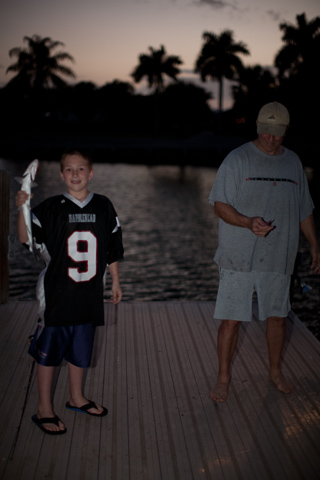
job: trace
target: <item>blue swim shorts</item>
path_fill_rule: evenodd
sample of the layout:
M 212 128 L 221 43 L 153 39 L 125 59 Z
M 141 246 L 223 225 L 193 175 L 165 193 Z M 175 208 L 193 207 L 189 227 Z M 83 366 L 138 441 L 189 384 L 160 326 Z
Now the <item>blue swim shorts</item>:
M 274 272 L 239 272 L 220 268 L 220 276 L 219 285 L 214 314 L 214 318 L 223 320 L 252 321 L 252 304 L 254 290 L 256 293 L 258 304 L 258 319 L 263 321 L 270 317 L 280 317 L 285 318 L 288 314 L 291 308 L 289 296 L 291 276 Z
M 89 324 L 84 325 L 68 326 L 60 327 L 44 326 L 38 325 L 29 349 L 29 354 L 35 359 L 38 364 L 45 366 L 59 366 L 63 359 L 75 366 L 82 368 L 89 368 L 91 361 L 96 326 Z

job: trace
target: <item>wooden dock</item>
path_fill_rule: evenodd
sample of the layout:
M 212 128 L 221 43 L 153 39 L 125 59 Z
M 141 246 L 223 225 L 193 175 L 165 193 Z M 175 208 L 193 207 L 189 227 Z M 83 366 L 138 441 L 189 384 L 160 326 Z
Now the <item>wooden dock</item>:
M 68 431 L 65 435 L 55 437 L 43 434 L 31 421 L 37 405 L 36 372 L 31 378 L 30 389 L 18 436 L 15 442 L 30 376 L 32 360 L 27 351 L 28 336 L 34 332 L 36 320 L 36 302 L 11 302 L 0 306 L 0 338 L 1 350 L 0 399 L 1 405 L 0 450 L 1 454 L 0 479 L 9 480 L 187 480 L 191 479 L 268 480 L 320 479 L 320 343 L 293 314 L 289 315 L 283 366 L 284 372 L 297 387 L 292 395 L 281 394 L 267 381 L 268 365 L 265 337 L 265 322 L 253 322 L 242 326 L 233 366 L 230 394 L 227 403 L 218 405 L 211 401 L 208 394 L 217 374 L 216 336 L 218 323 L 212 319 L 214 302 L 165 302 L 106 304 L 106 325 L 98 330 L 94 351 L 93 366 L 86 374 L 85 395 L 109 408 L 109 416 L 99 419 L 65 409 L 68 393 L 67 367 L 63 365 L 57 370 L 54 401 L 55 411 L 66 424 Z

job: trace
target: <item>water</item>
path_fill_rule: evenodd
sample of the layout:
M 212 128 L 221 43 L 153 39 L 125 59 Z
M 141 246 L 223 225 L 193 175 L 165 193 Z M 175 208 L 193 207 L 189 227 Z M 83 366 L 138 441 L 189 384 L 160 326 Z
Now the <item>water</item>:
M 218 268 L 212 260 L 218 242 L 218 221 L 207 201 L 216 173 L 216 168 L 187 167 L 183 170 L 174 166 L 154 166 L 118 164 L 95 164 L 95 174 L 89 188 L 93 191 L 108 196 L 114 204 L 122 225 L 126 260 L 120 263 L 121 282 L 123 290 L 123 301 L 131 301 L 202 300 L 211 301 L 215 300 L 218 284 Z M 306 295 L 301 295 L 297 285 L 294 289 L 292 308 L 319 339 L 319 303 L 320 281 L 319 276 L 311 275 L 309 267 L 310 259 L 306 243 L 302 240 L 300 249 L 303 253 L 299 274 L 313 289 Z M 10 300 L 34 300 L 36 280 L 43 265 L 37 264 L 30 253 L 16 241 L 13 257 L 10 261 Z M 37 179 L 38 186 L 33 190 L 34 194 L 33 205 L 37 204 L 47 197 L 64 192 L 64 186 L 59 175 L 59 163 L 41 161 Z M 10 211 L 10 232 L 14 237 L 17 212 L 14 201 L 14 196 L 19 186 L 13 177 L 22 175 L 28 163 L 0 159 L 0 169 L 8 171 L 11 176 Z M 104 296 L 107 298 L 111 295 L 109 283 Z

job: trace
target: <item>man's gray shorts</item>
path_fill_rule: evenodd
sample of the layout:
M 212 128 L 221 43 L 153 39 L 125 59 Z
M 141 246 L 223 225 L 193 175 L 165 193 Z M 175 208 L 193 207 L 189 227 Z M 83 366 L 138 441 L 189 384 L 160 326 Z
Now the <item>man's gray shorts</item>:
M 258 320 L 265 320 L 269 317 L 287 317 L 291 307 L 289 298 L 290 290 L 290 284 L 291 276 L 272 272 L 239 272 L 220 268 L 220 279 L 214 315 L 214 318 L 218 319 L 244 321 L 252 321 L 252 300 L 254 289 L 256 292 L 258 303 Z

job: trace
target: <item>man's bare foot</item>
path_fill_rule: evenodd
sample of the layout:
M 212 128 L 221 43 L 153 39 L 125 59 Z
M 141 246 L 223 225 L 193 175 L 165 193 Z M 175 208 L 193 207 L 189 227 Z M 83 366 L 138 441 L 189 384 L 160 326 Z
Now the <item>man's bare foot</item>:
M 218 402 L 224 402 L 227 400 L 228 392 L 230 381 L 220 381 L 218 380 L 216 385 L 212 391 L 210 391 L 210 397 L 213 401 Z
M 280 392 L 288 394 L 288 393 L 292 393 L 294 389 L 294 387 L 291 382 L 290 382 L 285 378 L 281 372 L 279 373 L 269 373 L 268 380 L 273 383 Z

